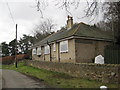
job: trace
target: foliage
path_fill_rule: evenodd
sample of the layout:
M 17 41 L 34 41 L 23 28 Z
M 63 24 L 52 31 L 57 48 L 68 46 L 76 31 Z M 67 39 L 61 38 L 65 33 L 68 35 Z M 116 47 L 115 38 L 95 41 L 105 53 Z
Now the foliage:
M 15 39 L 10 42 L 9 43 L 9 54 L 11 55 L 15 55 L 15 42 L 16 40 Z
M 120 22 L 120 1 L 118 2 L 105 2 L 103 5 L 104 19 L 104 20 L 99 22 L 97 25 L 101 28 L 108 31 L 113 31 L 114 33 L 114 41 L 116 44 L 120 44 L 120 26 L 119 28 Z
M 120 44 L 120 26 L 119 28 L 120 22 L 120 1 L 116 2 L 106 2 L 105 5 L 107 4 L 108 6 L 106 9 L 105 7 L 106 11 L 104 14 L 104 18 L 107 18 L 108 22 L 111 22 L 112 24 L 112 28 L 114 32 L 115 43 L 118 44 Z
M 52 20 L 48 19 L 47 20 L 47 21 L 42 22 L 38 25 L 36 25 L 36 27 L 34 29 L 34 36 L 32 36 L 24 34 L 22 38 L 19 38 L 21 39 L 17 41 L 17 54 L 26 54 L 30 55 L 29 58 L 31 57 L 31 49 L 30 48 L 36 43 L 40 41 L 50 35 L 54 33 L 53 31 L 52 33 L 52 29 L 56 26 L 52 23 Z M 11 41 L 8 43 L 10 44 L 6 44 L 6 42 L 3 42 L 2 45 L 2 55 L 5 56 L 11 56 L 15 55 L 15 42 L 16 40 L 15 39 Z
M 70 76 L 67 74 L 58 72 L 54 72 L 43 69 L 40 69 L 28 66 L 25 66 L 25 65 L 23 62 L 18 64 L 18 68 L 16 69 L 14 65 L 12 65 L 7 66 L 7 65 L 5 66 L 4 64 L 3 68 L 15 70 L 25 74 L 28 75 L 38 78 L 39 80 L 47 83 L 51 86 L 57 87 L 60 88 L 98 88 L 102 85 L 105 85 L 109 87 L 110 88 L 117 88 L 117 85 L 113 84 L 106 84 L 101 82 L 90 80 L 83 78 L 78 78 Z
M 1 43 L 2 49 L 2 57 L 10 55 L 9 54 L 9 48 L 7 43 L 6 42 L 2 42 L 4 43 Z
M 18 42 L 18 50 L 19 48 L 18 53 L 29 54 L 30 53 L 30 49 L 33 45 L 35 41 L 34 42 L 34 37 L 30 36 L 24 34 L 22 38 L 20 38 L 20 40 Z
M 0 59 L 2 62 L 2 64 L 8 64 L 6 65 L 10 64 L 13 64 L 15 61 L 14 62 L 15 56 L 8 56 L 4 57 L 0 58 Z M 28 55 L 26 54 L 19 54 L 21 55 L 17 55 L 17 59 L 18 61 L 28 58 Z
M 120 2 L 105 2 L 103 6 L 104 15 L 104 19 L 108 21 L 114 20 L 112 21 L 118 21 L 120 12 L 119 9 L 119 4 Z
M 2 64 L 7 64 L 8 65 L 14 63 L 14 56 L 5 56 L 7 57 L 2 57 L 2 58 L 1 61 L 2 59 Z

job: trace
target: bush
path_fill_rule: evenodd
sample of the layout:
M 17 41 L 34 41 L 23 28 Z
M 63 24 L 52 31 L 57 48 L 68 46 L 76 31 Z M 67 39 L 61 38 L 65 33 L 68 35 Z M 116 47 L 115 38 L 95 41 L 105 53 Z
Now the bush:
M 8 56 L 0 58 L 0 61 L 2 61 L 2 64 L 13 64 L 15 61 L 15 55 L 13 56 Z M 28 58 L 28 55 L 26 54 L 19 54 L 21 55 L 17 55 L 17 59 L 18 61 Z

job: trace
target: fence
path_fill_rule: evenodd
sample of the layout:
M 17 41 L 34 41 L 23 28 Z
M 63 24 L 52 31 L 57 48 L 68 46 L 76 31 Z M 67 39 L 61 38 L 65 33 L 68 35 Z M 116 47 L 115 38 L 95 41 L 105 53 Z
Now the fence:
M 104 51 L 105 63 L 108 64 L 120 64 L 120 57 L 119 59 L 120 55 L 119 57 L 120 53 L 120 46 L 118 45 L 108 45 L 110 46 L 106 46 Z

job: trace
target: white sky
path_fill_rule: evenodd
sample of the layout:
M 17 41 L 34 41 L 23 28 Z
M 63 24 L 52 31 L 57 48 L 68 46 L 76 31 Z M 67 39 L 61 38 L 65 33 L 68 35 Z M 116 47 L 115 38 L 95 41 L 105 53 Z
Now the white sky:
M 9 42 L 15 38 L 15 24 L 16 22 L 18 25 L 18 40 L 21 36 L 22 37 L 23 34 L 32 35 L 33 27 L 45 18 L 52 18 L 55 24 L 57 24 L 56 29 L 56 30 L 60 29 L 61 26 L 65 26 L 67 18 L 67 14 L 64 9 L 60 9 L 60 8 L 54 6 L 55 2 L 54 1 L 56 0 L 48 0 L 49 2 L 49 4 L 43 12 L 44 18 L 42 19 L 40 14 L 41 13 L 37 11 L 37 8 L 35 8 L 35 0 L 0 0 L 0 43 L 4 41 Z M 90 23 L 90 18 L 77 19 L 79 18 L 77 17 L 82 17 L 84 16 L 84 12 L 83 12 L 85 8 L 85 2 L 82 2 L 77 10 L 73 9 L 71 9 L 71 11 L 73 18 L 74 22 L 83 22 L 89 24 L 93 24 L 93 23 L 98 21 L 101 18 L 97 18 L 94 22 Z M 9 9 L 7 5 L 7 1 L 10 8 L 12 15 L 14 19 L 15 23 L 13 22 L 13 21 L 10 14 Z

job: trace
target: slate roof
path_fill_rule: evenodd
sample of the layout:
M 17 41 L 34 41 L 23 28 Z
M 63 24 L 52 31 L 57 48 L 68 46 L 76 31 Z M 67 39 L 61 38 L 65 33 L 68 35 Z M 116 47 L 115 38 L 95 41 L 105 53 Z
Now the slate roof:
M 63 39 L 73 36 L 81 37 L 82 38 L 83 37 L 87 39 L 91 39 L 90 38 L 97 40 L 103 40 L 108 41 L 113 40 L 113 36 L 112 33 L 110 33 L 103 31 L 96 27 L 88 25 L 83 23 L 78 23 L 80 24 L 74 24 L 72 28 L 69 30 L 63 29 L 58 32 L 55 33 L 51 35 L 39 42 L 34 45 L 33 47 L 41 45 L 41 46 L 50 42 L 52 42 Z

